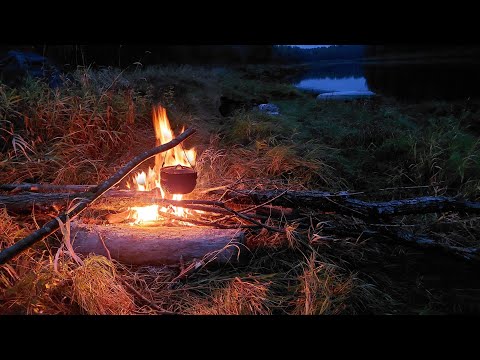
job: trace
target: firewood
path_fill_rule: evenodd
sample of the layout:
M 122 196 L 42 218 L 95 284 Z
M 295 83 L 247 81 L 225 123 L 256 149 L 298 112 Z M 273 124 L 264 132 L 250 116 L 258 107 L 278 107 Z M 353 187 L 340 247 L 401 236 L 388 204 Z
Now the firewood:
M 348 194 L 336 194 L 319 191 L 296 191 L 274 190 L 257 191 L 235 190 L 226 194 L 224 198 L 229 199 L 235 202 L 259 204 L 271 201 L 271 205 L 274 205 L 291 208 L 301 208 L 316 209 L 324 211 L 332 211 L 340 214 L 344 214 L 364 218 L 378 218 L 392 216 L 398 216 L 410 214 L 420 214 L 453 211 L 471 213 L 480 213 L 480 202 L 476 202 L 443 196 L 428 196 L 409 199 L 395 200 L 383 202 L 369 202 L 360 200 L 353 198 Z
M 235 229 L 214 229 L 206 227 L 194 226 L 169 227 L 165 226 L 157 227 L 122 225 L 105 226 L 101 225 L 87 225 L 74 222 L 71 226 L 72 245 L 75 252 L 81 254 L 93 254 L 108 256 L 126 264 L 145 265 L 179 264 L 181 258 L 185 261 L 208 259 L 218 263 L 235 262 L 239 261 L 239 256 L 245 249 L 243 245 L 245 236 L 243 231 Z
M 93 189 L 96 185 L 64 185 L 42 184 L 20 183 L 18 184 L 0 184 L 0 190 L 9 191 L 14 193 L 22 191 L 37 192 L 60 192 L 64 193 L 71 192 L 84 192 Z

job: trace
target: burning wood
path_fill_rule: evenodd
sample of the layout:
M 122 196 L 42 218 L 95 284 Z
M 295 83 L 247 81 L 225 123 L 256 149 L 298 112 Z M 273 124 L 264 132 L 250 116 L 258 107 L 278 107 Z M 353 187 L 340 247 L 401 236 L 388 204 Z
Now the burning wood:
M 182 200 L 184 194 L 192 191 L 195 185 L 196 173 L 192 167 L 195 163 L 196 159 L 196 152 L 195 148 L 186 150 L 182 147 L 175 147 L 162 154 L 155 155 L 155 164 L 154 168 L 149 168 L 147 172 L 142 171 L 134 175 L 131 181 L 133 185 L 127 182 L 127 187 L 142 191 L 160 190 L 162 199 Z M 198 210 L 191 210 L 176 206 L 169 206 L 169 207 L 154 204 L 146 206 L 133 206 L 128 210 L 131 210 L 129 218 L 136 224 L 140 224 L 151 221 L 158 221 L 163 219 L 162 214 L 171 214 L 181 218 L 182 217 L 186 218 Z M 174 135 L 169 122 L 165 108 L 159 106 L 153 109 L 153 124 L 156 140 L 156 145 L 171 141 Z M 187 179 L 187 186 L 182 186 L 185 178 Z M 184 222 L 180 222 L 184 225 L 191 225 L 190 223 Z M 178 193 L 171 193 L 177 189 Z
M 143 153 L 137 156 L 129 162 L 110 178 L 92 189 L 88 195 L 80 198 L 79 202 L 57 217 L 46 223 L 39 229 L 7 248 L 3 249 L 0 253 L 0 265 L 5 263 L 37 242 L 52 234 L 59 229 L 60 223 L 64 223 L 74 218 L 84 211 L 89 205 L 122 180 L 133 170 L 142 163 L 148 159 L 158 154 L 166 151 L 176 146 L 194 133 L 195 129 L 187 129 L 180 135 L 168 143 L 158 146 Z

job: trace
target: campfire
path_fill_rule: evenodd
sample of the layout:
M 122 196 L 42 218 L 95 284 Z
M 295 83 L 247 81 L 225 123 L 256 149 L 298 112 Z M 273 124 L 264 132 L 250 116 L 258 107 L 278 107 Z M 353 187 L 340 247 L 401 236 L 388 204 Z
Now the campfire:
M 197 154 L 195 148 L 185 149 L 181 144 L 164 153 L 156 155 L 155 160 L 155 165 L 153 168 L 149 167 L 147 172 L 144 171 L 136 173 L 131 180 L 132 185 L 127 181 L 127 188 L 139 191 L 159 191 L 161 195 L 162 199 L 175 200 L 182 200 L 184 195 L 179 193 L 170 193 L 171 190 L 176 188 L 175 184 L 166 185 L 166 180 L 175 181 L 179 181 L 192 174 L 196 174 L 193 168 L 195 164 Z M 202 211 L 198 210 L 193 210 L 174 205 L 162 206 L 158 204 L 144 206 L 131 206 L 128 219 L 133 223 L 138 225 L 161 221 L 168 221 L 188 226 L 194 226 L 191 223 L 178 220 L 169 215 L 173 215 L 177 218 L 186 218 Z M 153 115 L 152 117 L 156 140 L 156 146 L 170 142 L 174 137 L 166 111 L 166 109 L 159 105 L 153 109 Z M 183 176 L 176 178 L 170 174 L 183 174 Z

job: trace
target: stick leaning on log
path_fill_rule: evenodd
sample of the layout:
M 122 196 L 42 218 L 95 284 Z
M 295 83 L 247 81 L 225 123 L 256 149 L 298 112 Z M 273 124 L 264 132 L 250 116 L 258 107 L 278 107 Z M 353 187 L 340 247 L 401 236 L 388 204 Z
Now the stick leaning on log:
M 95 187 L 87 193 L 83 193 L 84 196 L 78 197 L 79 202 L 60 215 L 56 218 L 48 222 L 39 229 L 0 252 L 0 265 L 4 264 L 15 256 L 56 231 L 59 227 L 59 223 L 58 218 L 63 223 L 76 217 L 82 212 L 93 202 L 101 196 L 112 187 L 116 185 L 138 166 L 145 161 L 160 153 L 170 150 L 192 135 L 196 132 L 194 128 L 189 128 L 170 142 L 151 149 L 137 156 L 130 161 L 115 174 L 111 177 L 101 184 Z

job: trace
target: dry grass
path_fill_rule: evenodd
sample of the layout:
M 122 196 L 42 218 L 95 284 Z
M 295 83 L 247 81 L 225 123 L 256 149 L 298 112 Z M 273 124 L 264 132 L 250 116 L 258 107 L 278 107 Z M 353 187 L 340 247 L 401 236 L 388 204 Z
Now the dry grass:
M 135 309 L 135 305 L 132 298 L 118 280 L 116 280 L 116 269 L 112 262 L 102 256 L 91 256 L 84 260 L 84 265 L 79 267 L 73 271 L 72 277 L 73 285 L 73 298 L 79 305 L 84 313 L 88 314 L 107 315 L 117 314 L 124 315 L 133 313 Z
M 0 86 L 0 114 L 4 114 L 0 132 L 7 144 L 11 144 L 8 151 L 2 154 L 3 160 L 0 164 L 3 170 L 0 179 L 3 183 L 41 180 L 47 182 L 59 184 L 68 183 L 96 183 L 103 179 L 111 172 L 110 167 L 118 163 L 118 159 L 126 153 L 125 143 L 135 144 L 141 142 L 133 125 L 142 127 L 142 120 L 146 119 L 146 106 L 140 101 L 133 102 L 132 90 L 116 91 L 106 88 L 103 92 L 89 84 L 88 72 L 84 77 L 77 72 L 76 76 L 82 79 L 81 84 L 74 87 L 53 91 L 41 83 L 33 82 L 18 92 L 10 92 L 6 87 Z
M 37 255 L 28 261 L 28 266 L 11 287 L 3 288 L 0 304 L 0 313 L 15 314 L 75 314 L 78 310 L 71 304 L 70 300 L 71 286 L 67 275 L 69 267 L 67 263 L 62 263 L 61 271 L 57 272 L 53 271 L 52 257 L 45 259 Z M 12 266 L 19 267 L 18 260 L 12 261 Z
M 293 145 L 271 145 L 257 143 L 257 148 L 238 146 L 225 150 L 219 150 L 212 147 L 207 148 L 201 155 L 197 165 L 200 180 L 198 188 L 208 188 L 233 183 L 241 179 L 248 179 L 260 186 L 266 187 L 275 183 L 280 184 L 284 187 L 301 189 L 306 187 L 337 188 L 342 182 L 335 178 L 333 169 L 318 159 L 307 160 L 296 154 Z
M 0 227 L 1 231 L 0 236 L 0 249 L 6 248 L 14 243 L 17 239 L 21 238 L 26 235 L 27 235 L 27 231 L 16 223 L 14 218 L 10 216 L 7 212 L 5 208 L 0 208 Z M 16 280 L 18 280 L 19 276 L 14 266 L 7 264 L 0 268 L 0 290 L 7 288 L 13 285 Z
M 193 314 L 202 315 L 267 315 L 271 313 L 269 306 L 268 295 L 268 283 L 263 283 L 257 280 L 246 280 L 237 277 L 227 282 L 222 288 L 213 290 L 212 294 L 206 298 L 202 299 L 192 306 L 189 312 Z
M 296 301 L 295 314 L 306 315 L 333 315 L 340 314 L 345 311 L 349 297 L 353 287 L 353 276 L 344 277 L 336 273 L 334 266 L 317 261 L 313 255 L 304 263 L 304 271 L 300 278 L 300 287 L 299 294 Z
M 56 271 L 54 270 L 53 258 L 44 259 L 38 258 L 29 262 L 29 271 L 17 278 L 14 284 L 5 288 L 2 292 L 0 309 L 1 313 L 26 314 L 95 314 L 99 315 L 126 314 L 134 313 L 136 309 L 132 296 L 126 291 L 122 284 L 116 277 L 115 265 L 107 259 L 101 256 L 91 256 L 84 259 L 84 264 L 80 266 L 74 263 L 70 257 L 63 256 Z

